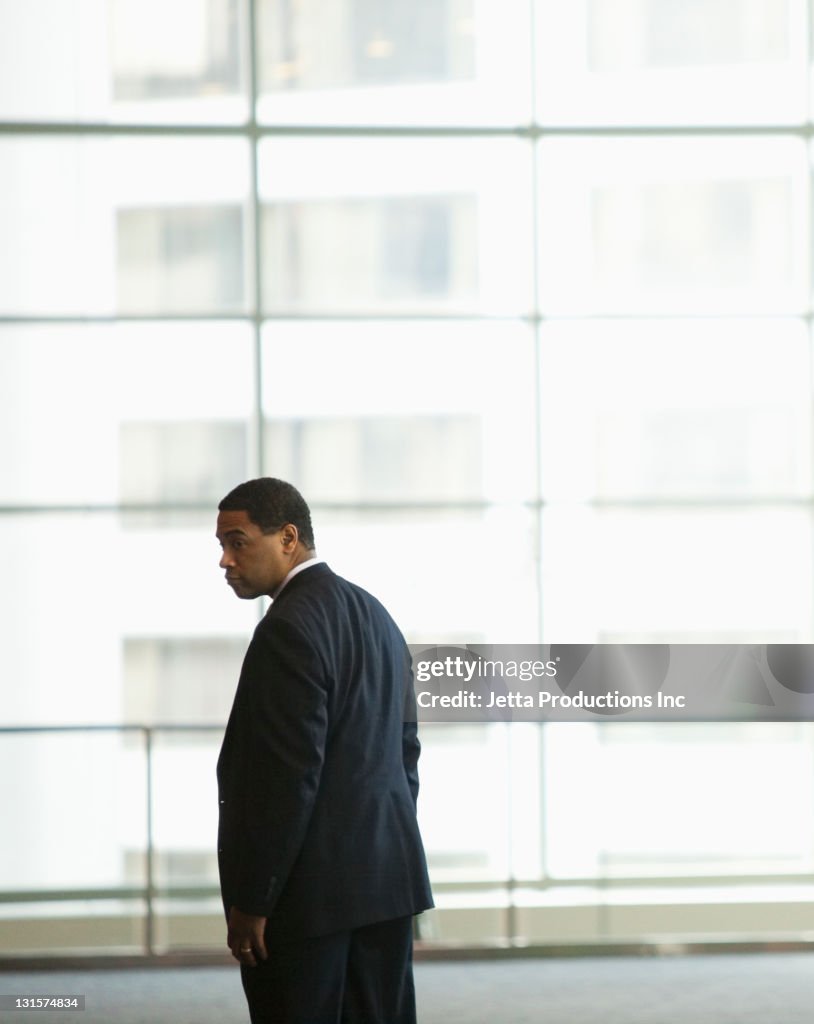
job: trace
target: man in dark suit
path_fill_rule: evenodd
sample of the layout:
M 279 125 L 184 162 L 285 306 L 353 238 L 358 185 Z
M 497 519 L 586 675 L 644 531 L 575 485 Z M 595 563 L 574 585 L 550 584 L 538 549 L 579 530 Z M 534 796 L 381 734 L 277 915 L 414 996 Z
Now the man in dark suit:
M 411 1024 L 415 1019 L 412 961 L 412 916 L 433 905 L 416 814 L 418 745 L 408 651 L 403 637 L 383 606 L 365 591 L 334 574 L 316 555 L 309 508 L 296 488 L 280 480 L 265 478 L 241 484 L 220 502 L 217 528 L 226 580 L 239 598 L 272 597 L 272 604 L 255 631 L 246 654 L 218 763 L 220 815 L 218 848 L 222 895 L 228 922 L 227 943 L 239 963 L 253 1024 Z

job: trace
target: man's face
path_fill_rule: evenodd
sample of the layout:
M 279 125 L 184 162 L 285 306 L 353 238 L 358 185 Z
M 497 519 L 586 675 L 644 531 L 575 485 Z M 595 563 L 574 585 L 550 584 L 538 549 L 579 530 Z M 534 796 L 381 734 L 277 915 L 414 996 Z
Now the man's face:
M 219 511 L 216 535 L 224 552 L 218 564 L 225 572 L 227 582 L 238 597 L 245 599 L 255 598 L 264 594 L 271 595 L 282 582 L 291 567 L 291 540 L 287 526 L 268 535 L 249 519 L 247 512 L 242 511 Z M 296 546 L 296 531 L 293 539 Z

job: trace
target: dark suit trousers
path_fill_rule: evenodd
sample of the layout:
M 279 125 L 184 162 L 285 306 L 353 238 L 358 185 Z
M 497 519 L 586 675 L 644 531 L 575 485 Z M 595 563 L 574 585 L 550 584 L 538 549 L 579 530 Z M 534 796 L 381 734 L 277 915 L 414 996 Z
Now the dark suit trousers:
M 242 980 L 249 1006 L 252 1024 L 415 1024 L 416 1016 L 412 966 L 412 916 L 378 923 L 361 928 L 269 947 L 267 962 L 259 961 L 256 967 L 241 967 Z

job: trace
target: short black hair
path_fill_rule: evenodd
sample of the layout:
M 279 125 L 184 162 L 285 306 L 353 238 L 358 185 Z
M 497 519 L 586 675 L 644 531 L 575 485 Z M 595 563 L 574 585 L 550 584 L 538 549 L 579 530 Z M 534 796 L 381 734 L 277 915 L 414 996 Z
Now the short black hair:
M 290 522 L 297 527 L 299 538 L 308 549 L 313 550 L 315 546 L 310 510 L 302 495 L 293 485 L 277 478 L 265 477 L 243 482 L 227 494 L 218 505 L 219 511 L 246 511 L 249 519 L 265 533 L 272 533 Z

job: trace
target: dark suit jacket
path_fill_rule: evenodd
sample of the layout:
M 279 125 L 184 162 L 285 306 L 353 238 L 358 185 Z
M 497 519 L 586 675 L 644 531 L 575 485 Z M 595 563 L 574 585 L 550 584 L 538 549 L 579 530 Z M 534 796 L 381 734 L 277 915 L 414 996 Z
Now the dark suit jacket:
M 218 848 L 222 895 L 227 913 L 232 904 L 247 913 L 269 916 L 269 941 L 320 935 L 413 914 L 433 906 L 424 853 L 416 819 L 418 741 L 415 722 L 404 721 L 413 696 L 406 642 L 388 613 L 376 599 L 320 563 L 303 570 L 290 580 L 257 628 L 247 650 L 218 763 L 220 812 Z

